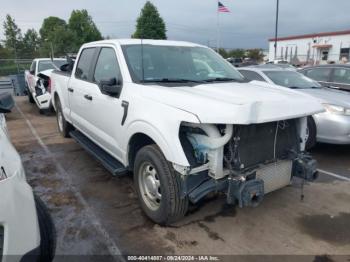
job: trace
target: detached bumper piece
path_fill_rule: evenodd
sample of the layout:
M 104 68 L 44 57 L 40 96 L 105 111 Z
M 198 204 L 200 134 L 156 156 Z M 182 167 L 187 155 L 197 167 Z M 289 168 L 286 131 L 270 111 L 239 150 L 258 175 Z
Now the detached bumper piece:
M 255 178 L 255 173 L 251 180 L 247 180 L 243 177 L 230 177 L 217 181 L 213 179 L 208 180 L 192 191 L 187 195 L 192 203 L 197 203 L 201 199 L 208 194 L 212 192 L 221 192 L 227 194 L 227 204 L 234 204 L 238 203 L 239 207 L 255 207 L 259 205 L 262 201 L 264 196 L 264 184 L 263 179 Z
M 307 154 L 300 154 L 297 159 L 295 159 L 293 163 L 292 176 L 297 177 L 305 180 L 311 182 L 315 181 L 318 177 L 317 165 L 317 161 Z
M 254 179 L 246 181 L 237 180 L 229 178 L 228 186 L 227 201 L 228 204 L 234 204 L 237 200 L 239 207 L 255 207 L 259 205 L 262 201 L 264 196 L 264 184 L 263 180 L 259 179 Z

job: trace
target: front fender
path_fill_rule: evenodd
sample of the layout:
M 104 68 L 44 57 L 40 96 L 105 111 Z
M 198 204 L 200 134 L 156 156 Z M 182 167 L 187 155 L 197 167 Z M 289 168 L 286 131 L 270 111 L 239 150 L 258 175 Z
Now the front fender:
M 179 165 L 185 166 L 189 166 L 189 164 L 182 147 L 179 137 L 178 132 L 179 132 L 180 122 L 176 128 L 174 127 L 170 132 L 170 128 L 167 132 L 162 132 L 151 124 L 144 121 L 139 120 L 132 123 L 128 126 L 128 129 L 126 139 L 124 139 L 122 147 L 127 149 L 126 152 L 129 152 L 129 144 L 132 137 L 136 134 L 140 133 L 148 136 L 158 145 L 165 157 L 169 162 L 175 163 Z M 124 162 L 129 164 L 128 154 L 125 154 Z

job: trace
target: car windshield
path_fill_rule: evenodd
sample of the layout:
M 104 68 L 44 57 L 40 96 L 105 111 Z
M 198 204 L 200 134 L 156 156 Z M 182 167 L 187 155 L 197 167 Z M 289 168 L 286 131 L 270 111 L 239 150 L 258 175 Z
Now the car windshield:
M 297 72 L 291 71 L 289 71 L 285 70 L 287 71 L 263 71 L 263 73 L 269 77 L 276 85 L 278 85 L 290 88 L 298 89 L 319 88 L 322 86 L 315 81 Z
M 168 46 L 152 45 L 138 45 L 127 45 L 123 46 L 123 52 L 134 82 L 143 83 L 149 82 L 176 83 L 192 82 L 197 83 L 219 82 L 244 81 L 242 75 L 231 65 L 220 56 L 210 49 L 201 47 Z M 143 53 L 143 60 L 141 58 Z
M 60 68 L 60 66 L 61 66 L 67 63 L 66 60 L 56 60 L 58 59 L 54 60 L 53 59 L 53 63 L 51 60 L 44 60 L 39 62 L 38 68 L 38 72 L 41 72 L 46 70 Z

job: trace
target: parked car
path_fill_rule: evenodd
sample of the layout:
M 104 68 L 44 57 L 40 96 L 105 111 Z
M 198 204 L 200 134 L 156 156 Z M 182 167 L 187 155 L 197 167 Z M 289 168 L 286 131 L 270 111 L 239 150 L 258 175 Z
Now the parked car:
M 345 90 L 346 91 L 350 91 L 350 65 L 346 64 L 330 64 L 326 65 L 322 65 L 303 68 L 299 72 L 314 80 L 319 82 L 322 86 Z
M 34 59 L 31 65 L 30 70 L 25 70 L 25 81 L 26 89 L 28 97 L 30 103 L 36 103 L 36 104 L 41 112 L 52 109 L 51 98 L 51 82 L 50 78 L 52 70 L 57 69 L 61 66 L 66 63 L 66 59 L 60 59 L 56 58 L 52 60 L 48 58 L 41 58 L 39 59 Z
M 11 94 L 0 94 L 0 190 L 1 194 L 0 203 L 0 258 L 3 262 L 10 261 L 52 261 L 55 253 L 55 230 L 49 213 L 43 202 L 38 197 L 33 195 L 33 192 L 26 180 L 25 172 L 22 165 L 20 157 L 11 143 L 9 137 L 4 114 L 10 112 L 13 105 L 13 100 Z
M 263 64 L 255 66 L 253 67 L 266 68 L 275 68 L 286 69 L 290 70 L 297 71 L 297 68 L 294 66 L 290 64 L 286 63 L 272 64 L 274 63 L 266 63 L 268 64 Z
M 134 174 L 135 187 L 143 210 L 155 223 L 170 224 L 182 218 L 188 208 L 189 203 L 196 203 L 210 192 L 223 192 L 227 194 L 227 202 L 231 204 L 237 203 L 240 207 L 258 205 L 266 194 L 289 184 L 293 175 L 311 181 L 316 178 L 316 162 L 304 152 L 307 116 L 324 110 L 319 103 L 305 95 L 291 90 L 278 90 L 253 84 L 244 83 L 242 75 L 219 55 L 209 48 L 192 43 L 171 41 L 126 39 L 122 40 L 108 40 L 84 44 L 80 50 L 72 73 L 55 71 L 51 74 L 53 101 L 57 114 L 58 129 L 64 137 L 71 136 L 115 175 L 124 175 L 130 171 Z
M 237 58 L 231 57 L 233 58 L 228 58 L 227 61 L 231 63 L 233 66 L 238 67 L 242 66 L 243 62 L 244 62 L 242 58 Z
M 265 64 L 289 64 L 289 62 L 285 60 L 271 60 L 273 61 L 269 61 Z
M 291 71 L 289 70 L 260 68 L 247 68 L 239 70 L 242 75 L 250 81 L 255 80 L 262 81 L 280 86 L 294 89 L 307 94 L 319 100 L 323 105 L 326 111 L 323 113 L 316 114 L 308 118 L 308 135 L 307 148 L 311 148 L 318 142 L 337 144 L 350 144 L 350 93 L 323 87 L 315 81 L 297 72 Z

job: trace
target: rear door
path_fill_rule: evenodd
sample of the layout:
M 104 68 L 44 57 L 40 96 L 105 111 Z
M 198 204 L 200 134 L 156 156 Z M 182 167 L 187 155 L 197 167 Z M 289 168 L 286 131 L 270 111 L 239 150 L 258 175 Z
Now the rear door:
M 350 68 L 336 67 L 338 68 L 334 68 L 331 81 L 332 82 L 332 86 L 349 91 L 350 91 Z
M 81 50 L 74 73 L 72 75 L 70 80 L 68 84 L 68 89 L 70 109 L 71 109 L 70 114 L 71 120 L 74 126 L 84 133 L 90 137 L 93 132 L 89 125 L 91 125 L 87 119 L 86 111 L 91 105 L 91 101 L 88 95 L 89 91 L 96 85 L 92 81 L 93 75 L 92 70 L 95 63 L 96 57 L 97 47 L 88 47 Z

